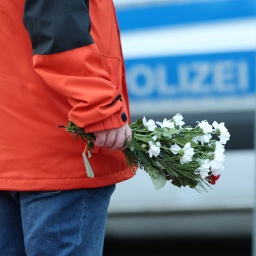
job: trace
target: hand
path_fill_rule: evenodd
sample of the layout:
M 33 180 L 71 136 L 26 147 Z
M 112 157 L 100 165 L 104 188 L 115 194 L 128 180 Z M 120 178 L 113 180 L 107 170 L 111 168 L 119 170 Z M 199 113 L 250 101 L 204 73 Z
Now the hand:
M 94 133 L 95 137 L 96 137 L 95 141 L 95 145 L 99 147 L 105 147 L 112 150 L 121 150 L 125 149 L 124 143 L 127 141 L 130 141 L 132 137 L 132 133 L 130 128 L 128 124 L 125 125 L 119 128 L 112 129 L 95 132 Z

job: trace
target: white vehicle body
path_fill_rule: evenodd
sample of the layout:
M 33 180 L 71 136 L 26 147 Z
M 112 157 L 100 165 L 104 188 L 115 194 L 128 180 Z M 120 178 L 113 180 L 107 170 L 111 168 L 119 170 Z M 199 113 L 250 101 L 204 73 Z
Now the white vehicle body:
M 171 117 L 178 112 L 184 115 L 208 119 L 208 114 L 215 118 L 217 122 L 226 122 L 220 119 L 228 112 L 229 120 L 233 127 L 247 125 L 253 132 L 254 126 L 253 118 L 256 105 L 255 101 L 256 19 L 256 6 L 253 0 L 207 0 L 183 1 L 115 0 L 118 16 L 121 21 L 121 35 L 127 70 L 127 79 L 131 102 L 131 111 L 134 118 L 148 116 L 156 118 Z M 246 137 L 248 130 L 238 128 L 236 134 L 231 134 L 231 140 L 236 140 L 238 146 L 226 150 L 225 169 L 219 181 L 206 192 L 201 193 L 189 188 L 177 188 L 168 183 L 163 189 L 155 190 L 149 177 L 144 171 L 139 170 L 134 178 L 119 184 L 112 198 L 109 211 L 110 215 L 107 231 L 113 235 L 156 235 L 160 233 L 168 235 L 177 235 L 186 232 L 194 235 L 198 232 L 202 234 L 208 229 L 208 234 L 248 235 L 251 231 L 251 223 L 252 213 L 255 203 L 255 152 L 252 146 L 253 135 Z M 140 15 L 154 15 L 154 8 L 160 13 L 172 15 L 185 15 L 175 22 L 175 18 L 165 19 L 161 17 L 160 21 L 151 24 L 141 17 L 142 26 L 138 21 L 138 27 L 133 24 L 129 25 L 129 19 L 125 22 L 125 18 L 130 13 L 130 20 Z M 209 219 L 216 224 L 210 232 L 207 225 Z M 190 7 L 194 13 L 192 17 L 185 17 Z M 192 221 L 194 213 L 198 213 L 201 217 Z M 184 224 L 183 228 L 174 224 L 180 221 Z M 244 147 L 239 149 L 239 143 L 244 141 Z M 189 120 L 194 124 L 197 120 Z M 249 113 L 249 119 L 244 117 Z M 159 222 L 156 226 L 157 215 Z

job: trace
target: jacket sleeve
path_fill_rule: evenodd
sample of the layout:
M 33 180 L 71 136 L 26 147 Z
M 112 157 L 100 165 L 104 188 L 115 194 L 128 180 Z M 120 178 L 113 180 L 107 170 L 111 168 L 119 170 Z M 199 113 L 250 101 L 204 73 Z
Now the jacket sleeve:
M 33 65 L 35 70 L 43 79 L 48 85 L 59 93 L 67 97 L 71 105 L 71 109 L 69 113 L 69 119 L 79 126 L 84 128 L 86 132 L 90 132 L 114 128 L 124 125 L 127 121 L 126 115 L 123 111 L 121 96 L 117 86 L 112 83 L 104 67 L 99 50 L 90 34 L 89 0 L 27 0 L 25 3 L 23 21 L 31 40 L 33 51 Z

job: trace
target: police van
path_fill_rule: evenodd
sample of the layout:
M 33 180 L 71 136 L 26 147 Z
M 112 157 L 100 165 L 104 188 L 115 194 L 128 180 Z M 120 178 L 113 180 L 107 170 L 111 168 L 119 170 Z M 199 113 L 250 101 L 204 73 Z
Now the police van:
M 252 232 L 252 213 L 254 206 L 255 163 L 254 140 L 255 93 L 256 77 L 255 67 L 256 57 L 256 2 L 252 0 L 121 0 L 115 0 L 127 73 L 127 80 L 131 105 L 131 113 L 133 121 L 144 116 L 159 121 L 170 118 L 177 113 L 181 113 L 186 124 L 194 126 L 198 120 L 224 122 L 231 135 L 230 139 L 227 143 L 224 163 L 225 169 L 217 183 L 207 192 L 200 193 L 190 188 L 178 188 L 167 183 L 163 189 L 155 190 L 149 176 L 140 169 L 133 179 L 118 184 L 110 204 L 107 234 L 126 237 L 157 236 L 221 236 L 247 236 Z

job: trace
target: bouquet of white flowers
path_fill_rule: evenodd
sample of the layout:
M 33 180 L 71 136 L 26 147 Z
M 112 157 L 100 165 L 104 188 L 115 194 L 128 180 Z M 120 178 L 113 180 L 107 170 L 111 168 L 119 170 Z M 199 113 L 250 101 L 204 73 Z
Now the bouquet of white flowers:
M 205 120 L 198 122 L 195 127 L 185 126 L 182 115 L 177 113 L 174 117 L 168 120 L 164 118 L 163 122 L 156 122 L 151 119 L 147 121 L 145 117 L 130 124 L 133 135 L 126 148 L 123 152 L 126 158 L 128 166 L 135 170 L 139 168 L 147 172 L 151 178 L 155 188 L 156 189 L 162 188 L 168 180 L 174 185 L 179 187 L 186 186 L 200 190 L 206 190 L 205 185 L 215 184 L 224 169 L 223 163 L 225 157 L 224 153 L 225 149 L 224 145 L 230 139 L 230 135 L 223 122 L 218 124 L 215 120 L 211 125 Z M 73 134 L 77 137 L 81 137 L 87 144 L 89 151 L 89 159 L 91 156 L 90 150 L 93 148 L 94 134 L 87 134 L 73 123 L 69 122 L 68 126 L 60 126 L 66 128 L 67 131 Z

